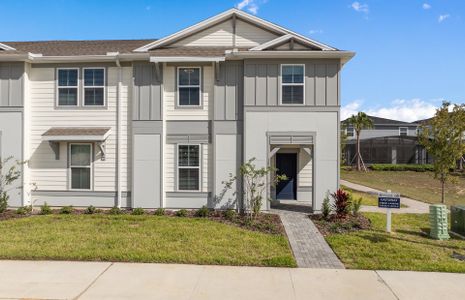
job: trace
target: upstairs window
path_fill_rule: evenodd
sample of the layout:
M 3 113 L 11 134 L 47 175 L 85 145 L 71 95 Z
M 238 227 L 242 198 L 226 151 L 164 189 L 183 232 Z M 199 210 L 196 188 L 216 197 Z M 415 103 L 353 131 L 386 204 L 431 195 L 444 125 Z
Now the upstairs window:
M 407 136 L 408 134 L 408 128 L 406 127 L 400 127 L 399 130 L 399 135 L 402 136 Z
M 178 145 L 178 190 L 185 191 L 200 191 L 200 145 Z
M 194 68 L 190 67 L 191 68 L 180 67 L 178 70 L 178 106 L 183 107 L 197 107 L 201 105 L 201 69 L 197 67 Z
M 346 129 L 346 133 L 347 137 L 354 137 L 355 135 L 355 131 L 353 127 L 349 127 Z
M 84 76 L 84 83 L 83 87 L 84 91 L 84 106 L 103 106 L 105 103 L 105 68 L 83 68 Z
M 287 105 L 300 104 L 304 104 L 304 65 L 281 65 L 281 104 Z
M 78 106 L 78 85 L 79 69 L 75 68 L 73 69 L 57 69 L 57 77 L 58 99 L 58 106 Z

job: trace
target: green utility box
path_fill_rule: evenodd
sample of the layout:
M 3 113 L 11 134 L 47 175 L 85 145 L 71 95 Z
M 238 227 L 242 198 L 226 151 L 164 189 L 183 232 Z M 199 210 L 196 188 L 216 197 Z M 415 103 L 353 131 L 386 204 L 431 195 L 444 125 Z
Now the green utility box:
M 465 205 L 458 205 L 454 206 L 451 206 L 450 211 L 451 209 L 451 231 L 452 231 L 458 234 L 463 235 L 465 236 Z
M 451 238 L 448 233 L 448 222 L 447 218 L 448 212 L 446 205 L 436 204 L 430 206 L 430 213 L 429 215 L 431 231 L 430 232 L 430 237 L 435 239 L 444 240 Z

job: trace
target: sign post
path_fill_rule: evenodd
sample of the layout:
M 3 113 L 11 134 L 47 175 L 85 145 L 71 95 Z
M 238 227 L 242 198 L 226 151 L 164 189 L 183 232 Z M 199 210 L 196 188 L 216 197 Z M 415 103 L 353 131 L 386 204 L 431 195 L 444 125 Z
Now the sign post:
M 391 209 L 400 209 L 400 194 L 396 193 L 392 193 L 389 189 L 386 193 L 379 193 L 378 196 L 378 207 L 382 208 L 386 208 L 386 232 L 391 233 L 391 223 L 392 225 L 391 218 L 392 220 L 391 215 L 392 214 Z

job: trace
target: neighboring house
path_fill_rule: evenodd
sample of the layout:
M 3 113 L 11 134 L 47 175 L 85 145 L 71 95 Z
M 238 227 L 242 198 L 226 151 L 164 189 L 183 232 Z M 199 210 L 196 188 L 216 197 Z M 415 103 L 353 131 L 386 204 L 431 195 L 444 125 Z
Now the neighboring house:
M 231 174 L 235 175 L 243 162 L 255 157 L 256 166 L 274 165 L 290 179 L 265 193 L 267 197 L 310 202 L 317 211 L 327 191 L 333 192 L 339 187 L 340 70 L 355 53 L 338 50 L 236 9 L 232 9 L 159 40 L 0 42 L 0 114 L 1 154 L 25 161 L 21 195 L 11 195 L 10 206 L 47 203 L 53 206 L 73 205 L 78 206 L 168 208 L 232 207 L 236 205 L 234 192 L 240 189 L 239 183 L 233 190 L 224 191 L 224 183 Z M 263 208 L 268 209 L 270 204 L 266 200 Z
M 368 116 L 373 122 L 373 128 L 361 130 L 361 154 L 365 164 L 420 164 L 431 163 L 431 157 L 429 157 L 424 148 L 418 143 L 417 133 L 420 123 L 416 122 L 411 123 L 372 116 Z M 344 120 L 341 124 L 345 124 L 347 139 L 345 150 L 346 163 L 350 165 L 356 154 L 356 134 L 353 127 Z

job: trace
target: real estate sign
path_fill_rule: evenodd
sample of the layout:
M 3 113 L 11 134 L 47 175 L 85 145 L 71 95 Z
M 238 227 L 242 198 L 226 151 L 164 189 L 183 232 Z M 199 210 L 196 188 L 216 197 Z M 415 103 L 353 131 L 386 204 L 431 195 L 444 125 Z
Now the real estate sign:
M 383 208 L 390 208 L 399 209 L 400 207 L 400 194 L 396 193 L 379 193 L 378 198 L 378 207 Z

